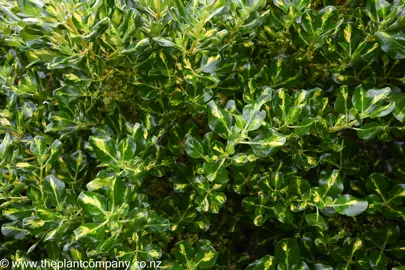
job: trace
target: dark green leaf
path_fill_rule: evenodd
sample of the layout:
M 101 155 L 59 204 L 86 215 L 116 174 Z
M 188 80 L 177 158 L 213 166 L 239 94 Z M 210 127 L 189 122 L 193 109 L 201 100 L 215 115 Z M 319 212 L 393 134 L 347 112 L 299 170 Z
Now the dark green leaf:
M 395 34 L 391 34 L 384 32 L 377 32 L 376 35 L 377 40 L 380 45 L 382 49 L 387 55 L 393 59 L 405 59 L 405 35 L 401 32 Z
M 368 206 L 368 202 L 366 200 L 362 200 L 358 199 L 353 196 L 347 194 L 338 198 L 334 203 L 327 206 L 335 208 L 338 213 L 341 214 L 349 216 L 356 216 L 362 213 L 366 210 Z
M 204 150 L 202 144 L 196 139 L 190 135 L 189 134 L 186 136 L 186 140 L 184 146 L 184 147 L 188 155 L 194 158 L 204 158 Z

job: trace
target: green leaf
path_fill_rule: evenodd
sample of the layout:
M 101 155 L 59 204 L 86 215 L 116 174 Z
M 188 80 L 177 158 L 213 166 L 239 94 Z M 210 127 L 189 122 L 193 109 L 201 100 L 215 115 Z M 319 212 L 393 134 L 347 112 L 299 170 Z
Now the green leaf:
M 115 244 L 116 240 L 114 237 L 111 237 L 104 240 L 97 245 L 97 250 L 103 253 L 107 252 L 112 249 Z
M 148 217 L 147 221 L 147 225 L 146 225 L 151 232 L 156 233 L 160 233 L 164 232 L 170 228 L 170 222 L 169 220 L 162 217 L 155 212 L 154 212 Z
M 248 156 L 244 153 L 238 153 L 233 156 L 232 157 L 232 163 L 236 166 L 242 166 L 246 164 L 246 163 L 250 161 L 249 160 Z
M 259 156 L 264 157 L 268 156 L 274 153 L 282 146 L 286 143 L 286 137 L 283 136 L 279 134 L 279 133 L 272 129 L 269 129 L 258 135 L 253 139 L 249 142 L 245 142 L 250 145 L 255 154 Z
M 348 100 L 349 100 L 348 88 L 345 84 L 345 86 L 341 86 L 339 89 L 339 91 L 334 107 L 336 112 L 343 114 L 347 114 L 349 110 L 350 109 Z
M 278 203 L 273 207 L 272 207 L 274 214 L 280 222 L 288 224 L 294 224 L 294 217 L 290 209 L 291 208 L 280 203 Z
M 308 117 L 297 124 L 294 128 L 295 133 L 300 136 L 308 134 L 313 126 L 317 121 L 317 119 L 312 118 Z
M 186 140 L 184 144 L 184 149 L 186 150 L 187 154 L 193 158 L 204 158 L 204 149 L 202 144 L 196 139 L 189 134 L 186 136 Z
M 46 154 L 48 157 L 45 164 L 51 163 L 57 160 L 62 154 L 62 145 L 61 141 L 57 140 L 55 140 L 49 147 L 46 151 Z
M 386 32 L 377 32 L 376 35 L 377 40 L 382 49 L 390 58 L 395 59 L 405 59 L 405 37 L 404 33 L 400 32 L 394 34 L 390 34 Z
M 1 223 L 0 252 L 3 258 L 20 262 L 42 259 L 86 261 L 93 260 L 130 262 L 147 262 L 146 268 L 188 269 L 272 269 L 283 270 L 334 269 L 341 270 L 399 268 L 405 257 L 404 225 L 405 207 L 405 105 L 404 48 L 405 4 L 403 0 L 315 0 L 134 0 L 79 1 L 71 0 L 0 0 L 0 199 Z
M 395 107 L 393 113 L 393 114 L 397 120 L 403 123 L 405 123 L 405 94 L 399 94 L 401 95 L 397 95 L 392 98 L 395 102 Z
M 210 244 L 206 243 L 201 246 L 197 251 L 194 257 L 195 266 L 203 269 L 207 269 L 211 268 L 215 265 L 218 255 L 218 254 L 215 250 Z
M 0 145 L 0 159 L 3 161 L 0 161 L 0 168 L 1 168 L 7 164 L 7 163 L 11 157 L 11 154 L 13 141 L 9 133 L 7 133 L 4 137 L 1 144 Z
M 314 269 L 317 270 L 332 270 L 334 269 L 330 266 L 318 263 L 316 264 L 314 264 Z
M 375 2 L 375 6 L 377 11 L 378 16 L 382 18 L 385 18 L 389 12 L 390 10 L 390 3 L 384 0 L 379 0 L 377 1 L 373 1 L 371 2 Z
M 384 198 L 384 194 L 386 194 L 389 188 L 389 182 L 387 178 L 383 175 L 379 173 L 373 173 L 373 174 L 369 176 L 366 183 L 366 187 L 368 191 L 374 193 L 378 194 L 382 197 Z
M 209 203 L 210 211 L 213 213 L 219 213 L 221 209 L 225 203 L 227 198 L 225 194 L 222 192 L 213 192 L 209 194 Z
M 150 244 L 144 248 L 144 251 L 143 258 L 148 261 L 152 261 L 157 260 L 161 257 L 162 253 L 162 252 L 161 248 L 158 245 Z M 157 264 L 158 263 L 154 264 L 157 265 Z
M 405 197 L 405 184 L 397 184 L 389 191 L 389 195 L 392 201 L 393 200 L 397 198 Z
M 140 231 L 144 229 L 147 222 L 148 215 L 148 211 L 142 208 L 143 209 L 136 207 L 132 209 L 127 213 L 128 221 L 128 227 L 135 232 L 136 232 Z
M 72 118 L 67 112 L 61 111 L 57 111 L 55 112 L 51 112 L 48 117 L 50 121 L 51 121 L 49 125 L 47 125 L 45 131 L 46 133 L 55 132 L 58 134 L 61 134 L 61 139 L 67 135 L 79 129 L 79 123 L 75 122 Z
M 302 106 L 294 106 L 288 111 L 287 118 L 286 117 L 287 121 L 288 124 L 292 124 L 296 122 L 300 119 L 302 112 Z
M 118 147 L 120 154 L 120 160 L 123 161 L 130 161 L 133 157 L 136 151 L 136 145 L 135 141 L 132 136 L 127 136 L 126 138 L 121 141 L 118 145 Z
M 370 113 L 370 118 L 374 118 L 387 116 L 388 115 L 394 110 L 395 106 L 395 102 L 393 103 L 391 103 L 384 106 L 378 107 L 377 109 L 373 110 L 371 114 Z
M 105 230 L 104 223 L 100 224 L 101 223 L 85 223 L 80 226 L 76 229 L 74 230 L 74 234 L 77 240 L 81 241 L 94 243 L 95 242 L 101 242 L 104 238 L 105 234 Z
M 214 101 L 211 101 L 207 104 L 209 109 L 208 114 L 208 124 L 211 130 L 219 135 L 224 138 L 226 138 L 233 133 L 231 131 L 231 127 L 233 120 L 232 115 L 227 112 L 227 111 L 222 109 L 218 107 Z
M 242 207 L 246 210 L 244 211 L 250 212 L 254 211 L 255 207 L 258 206 L 257 202 L 257 198 L 254 196 L 247 196 L 249 197 L 245 197 L 242 201 Z
M 371 100 L 371 105 L 377 104 L 379 102 L 383 100 L 391 93 L 391 89 L 388 87 L 386 87 L 382 89 L 371 89 L 366 92 L 366 97 Z
M 14 221 L 23 219 L 23 218 L 31 216 L 34 210 L 25 206 L 26 205 L 18 206 L 17 205 L 14 207 L 10 207 L 2 211 L 3 215 L 8 219 Z
M 328 229 L 328 225 L 322 216 L 318 213 L 314 213 L 310 214 L 307 214 L 305 217 L 306 222 L 307 220 L 308 225 L 313 226 L 319 227 L 322 230 L 326 230 Z
M 146 38 L 139 41 L 135 44 L 135 46 L 131 44 L 127 49 L 121 51 L 121 53 L 135 54 L 136 55 L 140 54 L 146 49 L 150 42 L 151 41 L 147 38 Z
M 275 256 L 277 260 L 277 262 L 281 264 L 281 263 L 287 266 L 287 268 L 293 265 L 298 263 L 300 260 L 300 248 L 296 240 L 295 239 L 287 238 L 289 239 L 284 239 L 279 241 L 276 246 L 275 249 Z
M 46 150 L 46 142 L 43 136 L 35 136 L 31 144 L 30 149 L 31 153 L 37 157 L 37 161 L 41 164 L 44 164 L 47 158 L 47 157 L 48 156 L 44 155 Z
M 183 2 L 180 0 L 174 0 L 176 4 L 176 7 L 179 13 L 181 18 L 186 22 L 189 24 L 195 21 L 195 19 L 191 16 L 190 15 L 186 8 L 184 6 Z
M 104 217 L 106 213 L 107 207 L 107 203 L 105 198 L 101 195 L 97 193 L 88 191 L 84 191 L 82 192 L 81 192 L 78 198 L 78 202 L 85 211 L 92 216 L 96 218 Z
M 390 223 L 386 223 L 379 231 L 379 235 L 381 240 L 384 244 L 385 245 L 392 244 L 396 243 L 398 239 L 400 236 L 400 230 L 398 225 L 396 224 Z
M 52 174 L 46 177 L 43 185 L 44 187 L 44 191 L 50 201 L 53 205 L 57 206 L 63 203 L 66 199 L 66 188 L 64 182 L 63 182 L 53 175 Z
M 212 73 L 217 65 L 220 63 L 220 56 L 219 54 L 215 56 L 205 56 L 201 62 L 200 70 L 203 72 L 208 73 Z
M 192 260 L 193 256 L 194 256 L 195 252 L 194 248 L 185 240 L 184 240 L 177 242 L 175 245 L 175 250 L 174 254 L 175 254 L 177 260 L 182 264 L 187 264 L 188 261 Z
M 284 187 L 284 176 L 282 172 L 276 171 L 271 174 L 271 182 L 275 190 L 278 190 Z
M 227 182 L 228 180 L 228 173 L 226 169 L 223 165 L 223 162 L 219 162 L 217 163 L 204 163 L 203 166 L 203 171 L 209 181 L 214 181 L 222 184 Z
M 344 186 L 343 187 L 343 182 L 340 176 L 340 171 L 338 170 L 328 171 L 322 171 L 320 177 L 319 183 L 318 184 L 320 188 L 321 193 L 324 198 L 327 196 L 336 196 L 340 194 L 343 190 Z
M 224 193 L 216 191 L 214 190 L 223 185 L 219 184 L 213 184 L 213 190 L 211 190 L 210 185 L 206 178 L 201 176 L 196 178 L 194 182 L 195 183 L 195 187 L 199 195 L 196 199 L 197 206 L 198 204 L 197 210 L 207 212 L 209 211 L 213 213 L 218 213 L 226 201 L 226 197 Z
M 56 241 L 51 241 L 46 244 L 47 252 L 52 260 L 58 260 L 60 256 L 61 252 L 61 249 L 59 245 Z
M 379 252 L 375 251 L 369 255 L 370 264 L 373 269 L 387 269 L 386 266 L 388 264 L 388 260 L 386 256 L 385 256 L 383 252 Z
M 360 85 L 356 87 L 352 96 L 352 103 L 354 108 L 362 115 L 364 115 L 370 104 L 370 100 L 367 98 L 366 93 L 362 85 Z
M 95 137 L 91 136 L 89 139 L 90 144 L 92 147 L 98 159 L 105 163 L 114 163 L 118 160 L 116 158 L 117 156 L 117 146 L 115 142 L 109 137 Z
M 122 214 L 128 212 L 128 206 L 126 202 L 130 202 L 130 196 L 132 196 L 132 194 L 129 189 L 125 186 L 122 178 L 115 176 L 116 177 L 112 177 L 112 180 L 109 186 L 109 190 L 108 195 L 109 202 L 108 207 L 113 210 L 118 209 L 120 210 Z
M 260 259 L 253 262 L 248 265 L 246 269 L 249 270 L 276 270 L 276 258 L 272 256 L 268 255 L 266 255 Z
M 274 99 L 272 101 L 272 106 L 275 113 L 275 114 L 283 119 L 286 119 L 287 112 L 291 104 L 291 97 L 283 88 L 276 90 Z M 281 61 L 280 59 L 277 61 Z M 277 62 L 280 63 L 281 65 L 281 62 Z
M 376 137 L 384 132 L 384 127 L 379 124 L 380 123 L 375 122 L 371 122 L 366 124 L 362 127 L 360 128 L 357 128 L 357 133 L 359 138 L 364 140 L 368 140 Z
M 382 202 L 381 197 L 377 196 L 379 195 L 371 194 L 373 195 L 368 195 L 366 198 L 368 202 L 368 207 L 367 212 L 373 214 L 377 213 L 382 207 Z
M 288 1 L 282 0 L 273 0 L 274 5 L 275 5 L 281 9 L 286 13 L 288 12 L 288 8 L 289 6 Z
M 347 194 L 345 194 L 338 198 L 334 203 L 326 206 L 335 208 L 338 213 L 343 215 L 352 216 L 356 216 L 362 213 L 366 210 L 368 206 L 368 202 L 365 200 L 361 200 L 351 195 Z
M 205 240 L 201 240 L 198 244 L 202 245 L 195 250 L 187 241 L 183 240 L 176 243 L 175 248 L 175 255 L 179 263 L 186 267 L 190 267 L 194 269 L 199 268 L 206 269 L 210 268 L 214 266 L 218 256 L 217 252 L 215 250 L 209 242 Z
M 77 175 L 85 169 L 87 164 L 87 157 L 84 153 L 84 152 L 79 150 L 71 154 L 70 158 L 67 165 L 72 172 L 72 175 Z
M 262 125 L 264 119 L 266 115 L 265 111 L 260 111 L 260 108 L 262 103 L 258 104 L 250 104 L 244 107 L 243 110 L 243 117 L 246 123 L 244 129 L 247 131 L 251 131 L 259 129 Z
M 164 47 L 174 48 L 180 50 L 181 50 L 181 46 L 180 48 L 178 45 L 171 41 L 167 39 L 160 37 L 154 37 L 153 40 L 161 46 Z

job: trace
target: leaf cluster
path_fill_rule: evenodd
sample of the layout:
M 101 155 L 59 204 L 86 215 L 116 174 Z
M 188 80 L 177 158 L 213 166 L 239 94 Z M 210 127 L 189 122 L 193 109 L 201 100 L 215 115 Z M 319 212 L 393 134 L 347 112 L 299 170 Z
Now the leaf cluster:
M 405 269 L 405 2 L 401 0 L 322 0 L 88 0 L 0 0 L 0 255 L 15 261 L 50 259 L 57 260 L 79 260 L 162 261 L 162 267 L 169 269 L 345 269 Z

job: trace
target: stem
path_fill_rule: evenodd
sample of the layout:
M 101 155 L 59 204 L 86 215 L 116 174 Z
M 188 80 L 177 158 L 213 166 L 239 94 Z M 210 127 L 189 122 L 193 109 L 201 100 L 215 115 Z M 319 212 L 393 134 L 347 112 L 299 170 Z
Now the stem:
M 43 165 L 41 162 L 40 167 L 40 171 L 39 182 L 39 186 L 42 198 L 43 203 L 45 201 L 44 198 L 43 184 L 42 186 L 43 180 Z
M 200 33 L 206 22 L 205 21 L 206 15 L 204 15 L 201 22 L 197 28 L 196 33 L 196 37 L 191 46 L 190 49 L 187 53 L 188 55 L 193 54 L 193 52 L 196 46 L 198 41 L 199 41 Z
M 74 33 L 80 36 L 81 38 L 81 45 L 86 48 L 90 53 L 91 59 L 92 57 L 93 61 L 96 56 L 92 49 L 88 46 L 88 44 L 84 41 L 82 36 L 77 29 L 72 20 L 70 16 L 67 20 L 68 28 Z
M 161 16 L 161 11 L 160 0 L 156 0 L 155 2 L 157 11 L 157 16 L 155 16 L 159 19 Z

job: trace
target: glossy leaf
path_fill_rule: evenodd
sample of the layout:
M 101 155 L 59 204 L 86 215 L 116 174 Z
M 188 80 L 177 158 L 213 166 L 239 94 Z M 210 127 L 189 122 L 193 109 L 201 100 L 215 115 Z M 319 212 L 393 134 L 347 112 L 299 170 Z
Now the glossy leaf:
M 210 101 L 208 104 L 209 108 L 208 121 L 209 126 L 213 132 L 214 132 L 218 134 L 223 137 L 228 137 L 231 133 L 232 117 L 227 111 L 223 110 L 216 105 L 214 101 Z
M 116 161 L 117 152 L 117 148 L 115 143 L 111 138 L 107 137 L 90 137 L 89 141 L 94 151 L 99 159 L 104 161 L 108 163 Z
M 309 214 L 305 216 L 305 220 L 307 221 L 308 225 L 313 226 L 319 227 L 322 230 L 327 230 L 328 228 L 328 226 L 326 222 L 322 216 L 318 213 L 312 213 L 314 214 Z
M 44 185 L 44 191 L 47 195 L 47 196 L 53 205 L 57 206 L 63 203 L 66 198 L 66 189 L 65 185 L 62 181 L 51 174 L 45 178 Z
M 1 256 L 11 261 L 55 260 L 128 262 L 132 268 L 203 269 L 400 269 L 405 257 L 404 226 L 405 207 L 404 46 L 405 6 L 402 0 L 335 1 L 281 0 L 150 0 L 114 1 L 0 0 L 0 196 Z
M 264 157 L 270 155 L 275 152 L 282 146 L 286 143 L 286 138 L 275 131 L 271 129 L 270 129 L 265 132 L 255 137 L 252 141 L 251 141 L 247 143 L 251 145 L 253 151 L 258 155 Z
M 392 59 L 405 59 L 405 35 L 401 32 L 397 33 L 393 35 L 385 32 L 377 32 L 376 35 L 378 41 L 383 51 L 387 53 Z
M 255 261 L 247 266 L 247 269 L 258 270 L 275 270 L 276 268 L 276 258 L 272 256 L 268 255 L 266 255 L 260 259 Z
M 299 262 L 300 260 L 300 248 L 298 244 L 295 239 L 288 238 L 290 239 L 284 239 L 278 242 L 276 246 L 275 252 L 275 256 L 277 260 L 278 263 L 282 263 L 288 267 L 293 265 Z
M 204 156 L 204 150 L 202 144 L 197 140 L 190 135 L 188 135 L 184 145 L 186 151 L 188 155 L 194 158 L 203 158 Z
M 338 198 L 334 204 L 330 204 L 329 207 L 334 207 L 338 213 L 349 216 L 356 216 L 362 213 L 366 210 L 368 206 L 368 202 L 364 200 L 360 200 L 356 198 L 353 196 L 347 194 Z
M 394 101 L 395 99 L 395 107 L 393 113 L 397 120 L 403 123 L 405 122 L 405 96 L 404 94 L 400 94 L 402 95 L 395 96 Z
M 319 183 L 320 190 L 323 195 L 323 197 L 330 196 L 335 196 L 340 194 L 343 190 L 344 186 L 341 178 L 340 173 L 338 170 L 334 170 L 330 172 L 324 171 L 321 172 Z
M 94 192 L 84 191 L 78 196 L 78 201 L 86 212 L 91 215 L 95 217 L 100 216 L 104 216 L 106 212 L 107 205 L 106 200 L 102 196 Z

